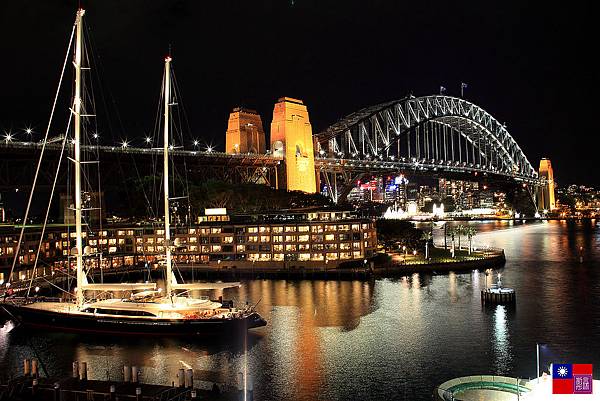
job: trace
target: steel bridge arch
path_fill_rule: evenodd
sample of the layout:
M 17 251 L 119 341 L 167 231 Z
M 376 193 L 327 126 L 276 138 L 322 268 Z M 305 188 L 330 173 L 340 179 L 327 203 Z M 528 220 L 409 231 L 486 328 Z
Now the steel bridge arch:
M 469 172 L 477 171 L 482 173 L 534 184 L 539 184 L 538 175 L 522 150 L 503 124 L 482 108 L 464 99 L 439 95 L 417 97 L 411 96 L 405 98 L 368 107 L 347 116 L 315 136 L 315 143 L 317 151 L 317 165 L 323 175 L 339 170 L 342 165 L 347 177 L 350 170 L 358 172 L 411 168 L 417 165 L 436 171 Z M 328 187 L 336 186 L 325 176 Z M 335 201 L 339 195 L 330 192 Z M 332 179 L 337 182 L 335 175 Z

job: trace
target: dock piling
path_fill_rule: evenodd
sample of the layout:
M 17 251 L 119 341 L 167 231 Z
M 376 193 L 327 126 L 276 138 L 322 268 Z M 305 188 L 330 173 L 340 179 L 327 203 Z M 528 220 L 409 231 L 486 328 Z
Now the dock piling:
M 37 359 L 33 358 L 31 361 L 31 373 L 32 377 L 37 378 L 39 377 L 38 368 L 38 363 Z
M 23 364 L 23 372 L 24 376 L 28 377 L 30 374 L 30 360 L 28 359 L 24 359 Z
M 55 382 L 53 386 L 53 401 L 60 401 L 60 384 L 59 382 Z

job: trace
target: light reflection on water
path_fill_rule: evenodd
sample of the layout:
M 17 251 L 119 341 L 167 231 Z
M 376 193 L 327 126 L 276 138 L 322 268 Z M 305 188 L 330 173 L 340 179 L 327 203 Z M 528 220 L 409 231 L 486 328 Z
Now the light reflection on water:
M 245 283 L 239 290 L 225 290 L 225 296 L 241 301 L 260 301 L 257 308 L 269 322 L 269 326 L 253 331 L 248 339 L 248 357 L 249 375 L 254 383 L 256 399 L 277 400 L 393 399 L 430 400 L 433 387 L 450 378 L 463 375 L 491 373 L 527 377 L 535 373 L 535 342 L 549 343 L 554 358 L 575 363 L 593 363 L 600 368 L 600 282 L 600 237 L 595 223 L 527 223 L 487 222 L 474 224 L 479 230 L 474 242 L 479 248 L 486 245 L 505 248 L 508 261 L 503 271 L 502 283 L 517 290 L 516 308 L 481 307 L 479 291 L 497 278 L 478 271 L 443 275 L 414 275 L 371 282 L 351 281 L 311 281 L 259 280 Z M 243 367 L 244 356 L 243 338 L 225 339 L 222 343 L 193 339 L 103 339 L 92 336 L 28 333 L 0 328 L 0 372 L 16 371 L 23 357 L 32 357 L 32 347 L 38 350 L 50 374 L 69 374 L 72 360 L 88 361 L 91 378 L 119 377 L 123 363 L 141 365 L 143 380 L 171 384 L 178 368 L 190 365 L 195 369 L 196 382 L 233 382 Z M 584 247 L 584 264 L 578 262 L 580 245 Z M 436 243 L 443 243 L 439 229 L 435 229 Z

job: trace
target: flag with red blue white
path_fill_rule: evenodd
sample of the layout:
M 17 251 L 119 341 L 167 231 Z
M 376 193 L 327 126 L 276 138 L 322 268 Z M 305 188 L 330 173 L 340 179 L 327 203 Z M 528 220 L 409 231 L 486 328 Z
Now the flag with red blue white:
M 572 364 L 561 363 L 552 365 L 552 394 L 592 394 L 592 364 Z

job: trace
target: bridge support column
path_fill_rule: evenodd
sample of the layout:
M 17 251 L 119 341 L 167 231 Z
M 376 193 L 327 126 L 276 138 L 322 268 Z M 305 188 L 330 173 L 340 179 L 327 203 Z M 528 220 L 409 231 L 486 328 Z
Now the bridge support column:
M 317 193 L 317 182 L 315 169 L 312 130 L 306 105 L 300 100 L 284 97 L 278 100 L 274 107 L 271 128 L 271 149 L 273 154 L 284 158 L 284 168 L 280 170 L 278 186 L 289 191 L 296 190 L 311 193 Z

